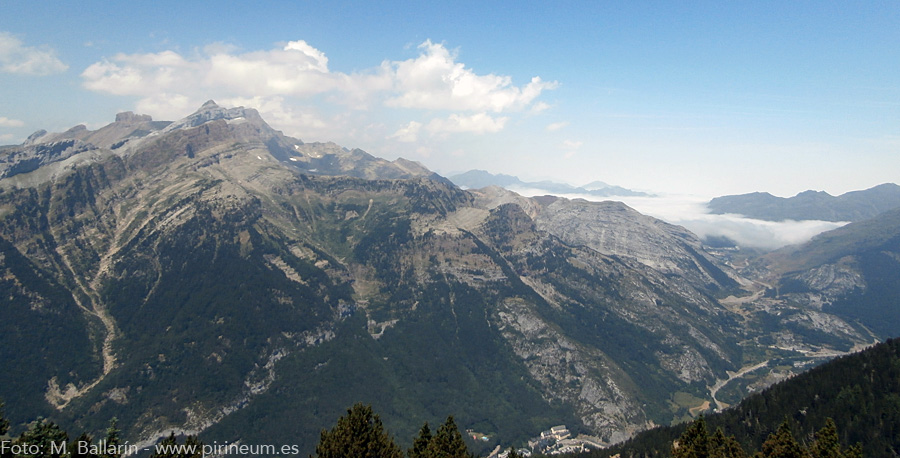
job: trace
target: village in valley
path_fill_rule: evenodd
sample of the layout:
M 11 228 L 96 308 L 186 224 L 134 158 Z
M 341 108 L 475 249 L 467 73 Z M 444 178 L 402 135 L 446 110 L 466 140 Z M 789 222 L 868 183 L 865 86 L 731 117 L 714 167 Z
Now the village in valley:
M 520 448 L 516 450 L 519 456 L 528 457 L 535 453 L 547 455 L 555 455 L 585 452 L 590 450 L 604 448 L 599 438 L 581 434 L 572 439 L 571 433 L 565 425 L 558 425 L 540 433 L 540 435 L 528 440 L 527 448 Z M 510 452 L 510 448 L 497 445 L 495 449 L 489 454 L 487 458 L 506 458 Z M 467 435 L 472 439 L 478 441 L 488 441 L 489 437 L 471 430 L 466 430 Z

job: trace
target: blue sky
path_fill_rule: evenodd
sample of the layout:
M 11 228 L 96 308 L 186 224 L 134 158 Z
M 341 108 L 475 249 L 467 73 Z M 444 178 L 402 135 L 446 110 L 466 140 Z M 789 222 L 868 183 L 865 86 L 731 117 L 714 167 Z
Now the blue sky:
M 810 188 L 838 194 L 900 179 L 900 1 L 859 2 L 400 2 L 93 2 L 0 2 L 0 144 L 19 143 L 34 130 L 62 131 L 81 122 L 95 129 L 113 120 L 116 112 L 130 110 L 170 120 L 185 116 L 211 98 L 223 105 L 254 106 L 273 127 L 306 141 L 331 141 L 388 158 L 407 157 L 445 174 L 472 168 L 579 184 L 600 180 L 636 189 L 710 196 L 765 190 L 785 197 Z

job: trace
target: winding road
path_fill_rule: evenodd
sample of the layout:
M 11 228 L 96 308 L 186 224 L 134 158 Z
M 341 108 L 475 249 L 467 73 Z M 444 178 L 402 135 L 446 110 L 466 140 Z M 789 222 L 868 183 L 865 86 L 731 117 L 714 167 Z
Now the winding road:
M 718 391 L 733 380 L 741 377 L 748 373 L 759 369 L 768 365 L 771 360 L 767 360 L 751 366 L 745 366 L 735 373 L 729 373 L 729 378 L 724 380 L 717 381 L 710 389 L 710 395 L 716 405 L 716 410 L 719 411 L 723 410 L 727 406 L 718 400 L 716 396 Z

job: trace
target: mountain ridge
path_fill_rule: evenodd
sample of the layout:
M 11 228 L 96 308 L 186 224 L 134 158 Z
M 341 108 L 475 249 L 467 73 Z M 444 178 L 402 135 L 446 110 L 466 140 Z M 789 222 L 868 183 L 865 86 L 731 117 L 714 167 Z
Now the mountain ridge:
M 711 200 L 707 206 L 713 214 L 735 213 L 751 218 L 772 221 L 797 220 L 815 220 L 839 222 L 865 220 L 885 211 L 900 207 L 900 186 L 893 183 L 886 183 L 864 190 L 847 192 L 838 196 L 833 196 L 823 191 L 805 191 L 789 198 L 777 197 L 765 192 L 757 192 L 746 194 L 717 197 Z
M 10 252 L 0 262 L 7 273 L 2 292 L 19 298 L 18 320 L 43 319 L 60 328 L 52 309 L 85 317 L 72 365 L 50 364 L 17 392 L 3 392 L 10 416 L 22 421 L 24 408 L 88 430 L 102 428 L 113 415 L 133 426 L 123 434 L 134 440 L 151 440 L 175 428 L 227 440 L 263 441 L 273 431 L 312 445 L 326 421 L 361 397 L 369 397 L 377 411 L 397 413 L 390 428 L 411 438 L 422 422 L 453 413 L 461 423 L 501 438 L 524 437 L 560 422 L 614 443 L 654 424 L 666 424 L 715 399 L 709 388 L 746 364 L 777 355 L 801 367 L 822 359 L 795 351 L 795 347 L 837 352 L 869 341 L 869 336 L 827 313 L 788 303 L 749 312 L 721 298 L 752 285 L 739 271 L 706 252 L 690 232 L 643 215 L 623 205 L 546 197 L 529 199 L 499 188 L 465 191 L 415 163 L 383 159 L 328 143 L 304 143 L 275 131 L 250 110 L 204 105 L 195 114 L 140 137 L 118 128 L 123 137 L 104 148 L 86 143 L 89 149 L 0 180 L 0 238 Z M 2 336 L 18 350 L 39 344 L 39 335 Z M 69 291 L 41 308 L 42 291 Z M 51 140 L 5 150 L 6 159 Z M 827 317 L 827 325 L 798 319 L 806 316 Z M 119 122 L 149 122 L 124 114 Z M 781 349 L 761 342 L 780 339 Z M 635 236 L 608 238 L 617 231 Z M 262 418 L 269 429 L 254 427 Z
M 631 190 L 618 186 L 607 184 L 601 181 L 595 181 L 583 186 L 574 186 L 563 183 L 559 183 L 547 180 L 535 182 L 525 182 L 514 176 L 502 174 L 491 174 L 485 170 L 473 170 L 448 177 L 450 181 L 459 186 L 469 189 L 476 189 L 491 186 L 499 186 L 507 189 L 511 187 L 540 189 L 549 193 L 562 194 L 583 194 L 601 197 L 622 196 L 650 196 L 646 193 Z

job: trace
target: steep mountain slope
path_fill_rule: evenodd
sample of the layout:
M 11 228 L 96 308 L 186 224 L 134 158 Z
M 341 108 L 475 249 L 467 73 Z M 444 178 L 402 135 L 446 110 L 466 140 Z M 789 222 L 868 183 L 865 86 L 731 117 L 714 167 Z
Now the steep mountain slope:
M 173 429 L 202 433 L 210 440 L 267 443 L 274 437 L 292 437 L 310 451 L 321 429 L 355 401 L 371 402 L 392 431 L 411 438 L 420 424 L 454 414 L 458 422 L 509 443 L 561 422 L 614 443 L 651 424 L 665 424 L 718 401 L 715 392 L 743 366 L 787 358 L 801 366 L 819 358 L 763 343 L 787 332 L 805 346 L 835 351 L 868 341 L 868 335 L 836 326 L 802 334 L 808 323 L 791 324 L 786 317 L 809 313 L 801 303 L 748 312 L 719 297 L 748 282 L 704 252 L 692 234 L 616 204 L 522 197 L 496 188 L 467 193 L 409 160 L 388 161 L 331 144 L 305 144 L 271 129 L 253 109 L 220 107 L 210 101 L 191 116 L 138 133 L 117 124 L 154 122 L 131 114 L 94 133 L 78 129 L 77 139 L 41 134 L 20 147 L 4 148 L 1 159 L 15 172 L 0 181 L 0 233 L 6 293 L 12 298 L 2 312 L 14 332 L 1 334 L 4 366 L 30 376 L 25 384 L 0 386 L 9 416 L 19 423 L 40 414 L 95 431 L 116 415 L 132 441 L 155 439 Z M 53 345 L 42 364 L 26 368 L 30 345 Z M 41 336 L 45 329 L 58 329 L 71 339 L 70 346 Z
M 706 286 L 712 291 L 737 287 L 738 283 L 719 267 L 711 256 L 703 254 L 700 240 L 687 230 L 641 214 L 619 202 L 606 202 L 596 203 L 580 200 L 554 199 L 549 198 L 542 200 L 542 210 L 536 219 L 538 228 L 549 232 L 572 244 L 585 245 L 602 253 L 631 258 L 663 273 L 676 275 L 689 279 L 688 284 Z
M 816 304 L 823 310 L 862 324 L 882 338 L 900 335 L 900 316 L 897 312 L 900 307 L 900 210 L 892 210 L 865 221 L 850 224 L 841 228 L 821 234 L 805 244 L 776 251 L 764 257 L 761 264 L 775 280 L 778 295 L 790 300 Z
M 3 298 L 2 319 L 0 319 L 0 333 L 3 343 L 0 347 L 0 360 L 6 370 L 0 371 L 0 384 L 3 388 L 3 397 L 25 412 L 39 412 L 47 410 L 43 394 L 50 384 L 65 384 L 96 378 L 102 370 L 102 361 L 96 355 L 95 341 L 102 338 L 102 328 L 97 320 L 85 313 L 67 290 L 33 264 L 5 239 L 0 239 L 0 294 Z
M 849 192 L 838 196 L 832 196 L 825 192 L 806 191 L 789 198 L 783 198 L 760 192 L 738 195 L 718 197 L 711 200 L 708 205 L 711 212 L 715 214 L 735 213 L 753 218 L 771 221 L 796 220 L 849 221 L 861 221 L 875 216 L 880 213 L 900 207 L 900 186 L 892 183 L 886 183 L 866 190 Z

